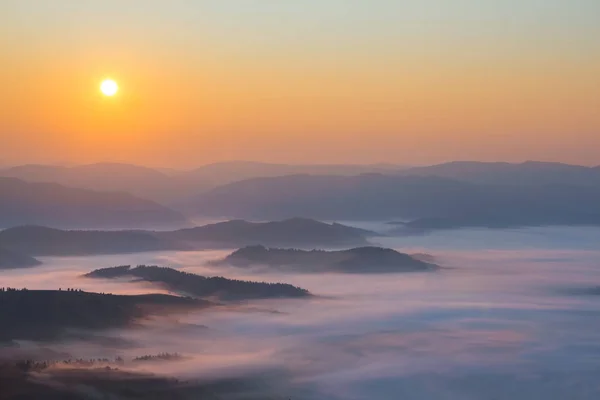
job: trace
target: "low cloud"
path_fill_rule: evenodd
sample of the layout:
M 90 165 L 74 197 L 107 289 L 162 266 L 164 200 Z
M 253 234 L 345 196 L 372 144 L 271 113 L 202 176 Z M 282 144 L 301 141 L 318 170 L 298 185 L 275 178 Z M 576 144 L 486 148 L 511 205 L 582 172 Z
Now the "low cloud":
M 165 352 L 182 354 L 185 358 L 178 361 L 126 365 L 133 370 L 191 379 L 214 380 L 235 377 L 262 376 L 282 384 L 290 393 L 286 398 L 371 400 L 395 398 L 420 399 L 562 399 L 566 398 L 593 399 L 600 395 L 600 389 L 590 383 L 598 361 L 592 356 L 600 351 L 597 336 L 600 324 L 597 314 L 597 297 L 573 295 L 552 290 L 558 287 L 580 287 L 600 282 L 596 267 L 600 251 L 564 246 L 552 249 L 521 245 L 511 249 L 501 243 L 475 249 L 428 246 L 425 236 L 418 243 L 396 242 L 393 247 L 403 251 L 426 252 L 434 255 L 448 268 L 438 273 L 370 275 L 256 273 L 252 270 L 209 266 L 208 261 L 221 257 L 228 252 L 170 252 L 106 257 L 46 258 L 40 268 L 4 272 L 2 286 L 48 289 L 74 287 L 89 291 L 134 294 L 160 291 L 154 286 L 138 283 L 82 279 L 80 275 L 93 269 L 120 264 L 158 264 L 201 274 L 290 283 L 307 288 L 319 297 L 300 300 L 269 300 L 199 311 L 173 318 L 148 320 L 142 328 L 102 332 L 102 340 L 43 344 L 22 342 L 20 351 L 58 359 L 66 355 L 79 358 L 122 357 L 126 359 Z

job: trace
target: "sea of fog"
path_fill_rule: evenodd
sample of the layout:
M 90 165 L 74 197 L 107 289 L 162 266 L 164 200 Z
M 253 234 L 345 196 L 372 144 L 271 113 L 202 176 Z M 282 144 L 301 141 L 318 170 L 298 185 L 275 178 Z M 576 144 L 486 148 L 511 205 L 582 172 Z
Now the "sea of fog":
M 354 400 L 404 399 L 409 400 L 505 400 L 599 399 L 600 393 L 600 291 L 593 291 L 600 283 L 600 228 L 548 228 L 505 230 L 466 229 L 419 236 L 377 238 L 376 244 L 406 252 L 432 254 L 444 268 L 441 272 L 368 275 L 272 273 L 254 270 L 207 266 L 207 261 L 225 256 L 225 251 L 165 252 L 95 257 L 41 258 L 45 265 L 38 268 L 2 272 L 0 286 L 40 289 L 77 288 L 89 291 L 134 294 L 160 291 L 145 284 L 117 281 L 89 280 L 79 277 L 92 269 L 125 264 L 149 264 L 167 266 L 205 275 L 275 282 L 287 282 L 311 290 L 317 297 L 307 300 L 278 300 L 254 302 L 238 307 L 222 307 L 178 317 L 148 321 L 144 327 L 106 333 L 115 340 L 50 344 L 23 343 L 23 347 L 51 349 L 78 357 L 130 357 L 161 352 L 176 352 L 189 357 L 183 361 L 143 367 L 153 372 L 193 379 L 246 376 L 263 379 L 271 391 L 285 399 Z M 385 230 L 385 225 L 369 224 L 367 228 Z

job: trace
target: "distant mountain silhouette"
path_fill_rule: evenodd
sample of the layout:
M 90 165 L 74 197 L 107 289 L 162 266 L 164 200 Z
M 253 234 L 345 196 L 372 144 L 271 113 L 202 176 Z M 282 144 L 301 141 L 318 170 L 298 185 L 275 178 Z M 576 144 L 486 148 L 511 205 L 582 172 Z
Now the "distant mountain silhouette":
M 46 340 L 55 339 L 73 329 L 92 331 L 123 327 L 149 315 L 180 312 L 212 305 L 202 300 L 157 294 L 130 296 L 92 293 L 67 290 L 11 290 L 1 289 L 0 294 L 0 342 L 12 340 Z
M 202 226 L 195 228 L 161 232 L 137 230 L 133 231 L 69 231 L 36 226 L 27 226 L 11 228 L 0 232 L 0 243 L 7 249 L 34 256 L 88 255 L 97 254 L 112 254 L 167 250 L 190 250 L 234 248 L 262 243 L 269 246 L 286 246 L 312 248 L 319 246 L 336 247 L 367 244 L 366 238 L 373 232 L 337 224 L 329 224 L 307 219 L 294 218 L 282 221 L 259 223 L 236 220 Z
M 166 204 L 196 194 L 213 187 L 201 181 L 189 182 L 150 168 L 127 164 L 111 163 L 94 164 L 68 167 L 44 165 L 26 165 L 0 170 L 0 176 L 16 178 L 30 182 L 57 183 L 66 186 L 101 191 L 114 191 L 130 193 L 137 196 Z
M 145 231 L 90 231 L 62 230 L 38 226 L 21 226 L 0 231 L 0 241 L 5 247 L 18 252 L 36 256 L 92 255 L 97 254 L 115 254 L 178 249 L 176 245 L 155 236 L 155 232 Z
M 88 278 L 101 278 L 110 279 L 126 277 L 131 277 L 156 284 L 178 293 L 204 298 L 217 298 L 221 300 L 242 300 L 289 297 L 306 297 L 310 295 L 309 291 L 287 284 L 243 281 L 217 277 L 206 277 L 163 267 L 142 265 L 134 268 L 130 266 L 122 266 L 95 270 L 84 276 Z
M 187 211 L 187 200 L 199 196 L 214 188 L 250 179 L 302 175 L 347 177 L 365 174 L 401 175 L 406 176 L 431 176 L 452 179 L 471 183 L 491 185 L 534 185 L 561 184 L 592 186 L 600 186 L 600 167 L 594 168 L 558 163 L 530 161 L 518 164 L 459 161 L 424 167 L 410 167 L 391 164 L 356 165 L 298 164 L 283 164 L 240 161 L 231 161 L 205 165 L 194 170 L 184 171 L 169 169 L 156 169 L 121 163 L 103 163 L 75 166 L 25 165 L 0 169 L 0 176 L 17 178 L 30 182 L 43 182 L 56 183 L 66 186 L 102 191 L 114 191 L 127 192 L 137 196 Z
M 219 187 L 195 199 L 196 213 L 204 215 L 224 215 L 237 218 L 284 218 L 295 215 L 327 220 L 385 220 L 395 219 L 408 220 L 433 219 L 452 222 L 445 225 L 460 226 L 491 226 L 564 225 L 600 225 L 600 186 L 580 186 L 563 184 L 533 185 L 483 185 L 432 176 L 395 176 L 375 174 L 367 174 L 353 177 L 300 175 L 281 177 L 252 179 Z
M 68 188 L 64 186 L 52 183 L 33 183 L 11 178 L 0 178 L 0 227 L 7 227 L 30 224 L 45 225 L 74 228 L 105 228 L 132 227 L 139 228 L 155 226 L 180 226 L 188 224 L 186 219 L 179 213 L 154 202 L 138 198 L 126 193 L 112 192 L 100 192 L 82 189 Z
M 274 177 L 299 174 L 324 175 L 356 175 L 366 173 L 396 173 L 407 168 L 406 166 L 389 164 L 354 165 L 336 164 L 283 164 L 243 161 L 232 161 L 228 162 L 221 162 L 205 165 L 194 170 L 183 172 L 177 176 L 185 179 L 189 182 L 208 182 L 214 186 L 218 186 L 251 178 L 266 177 Z
M 122 163 L 101 163 L 75 166 L 25 165 L 10 168 L 0 169 L 0 176 L 16 178 L 30 182 L 57 183 L 66 186 L 101 191 L 113 191 L 126 192 L 167 205 L 178 204 L 185 199 L 202 193 L 217 186 L 245 179 L 266 176 L 281 176 L 300 173 L 306 173 L 318 175 L 327 174 L 352 175 L 369 172 L 383 172 L 397 173 L 406 167 L 388 164 L 360 165 L 298 165 L 235 161 L 206 165 L 190 171 L 162 170 Z
M 307 272 L 333 272 L 356 273 L 384 273 L 430 271 L 437 269 L 436 265 L 422 261 L 409 255 L 390 249 L 375 247 L 365 247 L 339 251 L 283 249 L 269 248 L 262 246 L 250 246 L 235 251 L 222 260 L 214 262 L 214 264 L 226 264 L 241 267 L 246 267 L 255 265 L 264 266 L 277 269 Z
M 424 167 L 416 167 L 404 170 L 400 173 L 404 175 L 434 176 L 481 184 L 510 185 L 538 185 L 561 184 L 592 186 L 600 186 L 600 169 L 560 163 L 530 161 L 517 164 L 501 162 L 494 163 L 465 161 L 457 161 Z
M 41 264 L 41 262 L 30 256 L 26 255 L 16 252 L 0 247 L 0 270 L 5 269 L 14 269 L 32 267 L 36 266 Z

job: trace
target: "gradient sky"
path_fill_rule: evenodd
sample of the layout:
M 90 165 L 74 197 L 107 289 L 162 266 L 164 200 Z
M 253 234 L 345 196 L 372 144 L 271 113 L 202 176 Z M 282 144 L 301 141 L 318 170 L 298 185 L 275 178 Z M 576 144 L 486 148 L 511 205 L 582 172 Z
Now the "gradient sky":
M 0 163 L 85 163 L 101 161 L 122 161 L 157 166 L 191 167 L 210 162 L 237 159 L 301 163 L 375 163 L 426 164 L 458 159 L 497 161 L 549 160 L 595 165 L 600 163 L 600 0 L 333 0 L 1 0 L 0 9 Z M 105 76 L 118 80 L 121 90 L 116 98 L 102 98 L 97 86 Z

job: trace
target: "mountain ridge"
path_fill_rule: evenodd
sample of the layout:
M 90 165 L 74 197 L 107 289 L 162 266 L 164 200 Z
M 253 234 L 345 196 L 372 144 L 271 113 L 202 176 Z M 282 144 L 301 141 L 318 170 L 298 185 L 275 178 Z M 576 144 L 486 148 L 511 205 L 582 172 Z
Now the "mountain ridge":
M 37 226 L 21 226 L 0 231 L 0 241 L 6 249 L 34 256 L 53 256 L 132 253 L 150 251 L 174 250 L 178 251 L 211 249 L 234 248 L 257 244 L 276 246 L 288 245 L 306 248 L 312 248 L 321 246 L 340 247 L 351 245 L 363 245 L 368 243 L 367 237 L 375 233 L 369 231 L 338 224 L 330 224 L 306 219 L 296 218 L 287 220 L 268 222 L 251 222 L 240 220 L 229 221 L 190 228 L 170 231 L 130 230 L 104 231 L 92 230 L 66 230 Z
M 101 228 L 165 226 L 183 226 L 189 223 L 181 213 L 149 200 L 142 199 L 128 193 L 118 192 L 105 192 L 76 188 L 71 188 L 55 183 L 33 183 L 14 178 L 0 177 L 0 226 L 7 227 L 32 224 L 76 228 Z
M 600 225 L 600 186 L 576 185 L 569 183 L 552 183 L 536 185 L 515 185 L 481 184 L 434 176 L 364 174 L 352 177 L 299 175 L 271 178 L 258 178 L 222 186 L 204 194 L 193 200 L 195 212 L 205 216 L 218 215 L 236 218 L 275 219 L 285 218 L 295 215 L 324 220 L 418 220 L 424 218 L 436 218 L 461 220 L 479 220 L 479 225 L 485 226 L 488 219 L 492 227 L 497 219 L 506 219 L 513 226 L 524 226 L 584 224 Z

